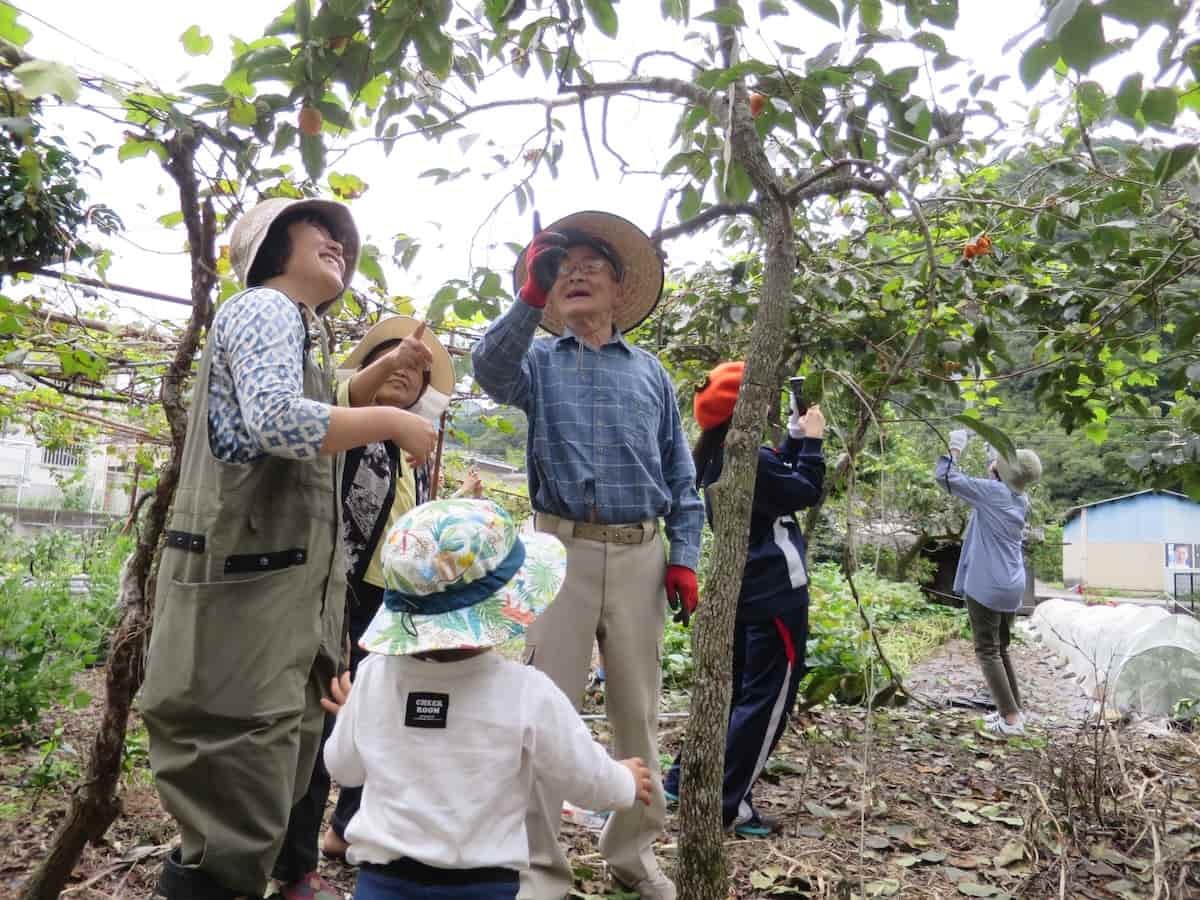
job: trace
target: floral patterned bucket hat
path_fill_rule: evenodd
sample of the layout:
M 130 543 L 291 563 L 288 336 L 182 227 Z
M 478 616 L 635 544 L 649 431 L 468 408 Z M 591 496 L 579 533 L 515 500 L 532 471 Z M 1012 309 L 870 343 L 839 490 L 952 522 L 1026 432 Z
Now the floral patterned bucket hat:
M 409 655 L 437 650 L 476 649 L 498 646 L 523 634 L 530 623 L 554 600 L 566 575 L 566 548 L 552 536 L 541 533 L 519 536 L 516 524 L 503 508 L 488 500 L 449 499 L 419 505 L 402 516 L 388 533 L 380 553 L 386 584 L 383 603 L 359 643 L 364 650 L 387 655 Z

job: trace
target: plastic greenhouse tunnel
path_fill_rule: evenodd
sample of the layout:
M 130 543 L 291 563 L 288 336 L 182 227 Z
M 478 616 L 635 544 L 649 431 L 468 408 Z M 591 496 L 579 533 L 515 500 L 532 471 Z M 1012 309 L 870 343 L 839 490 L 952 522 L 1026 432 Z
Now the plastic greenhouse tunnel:
M 1125 604 L 1114 606 L 1090 606 L 1057 597 L 1039 605 L 1031 618 L 1029 628 L 1057 656 L 1064 660 L 1087 695 L 1124 714 L 1132 713 L 1151 718 L 1196 716 L 1200 711 L 1200 622 L 1185 614 L 1172 614 L 1162 607 Z

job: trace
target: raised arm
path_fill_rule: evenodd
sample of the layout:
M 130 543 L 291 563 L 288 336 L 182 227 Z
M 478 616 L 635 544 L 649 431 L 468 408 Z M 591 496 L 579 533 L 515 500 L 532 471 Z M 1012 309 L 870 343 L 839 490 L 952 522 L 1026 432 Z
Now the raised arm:
M 521 408 L 528 413 L 531 395 L 532 369 L 528 354 L 537 328 L 542 318 L 542 311 L 518 300 L 500 317 L 492 323 L 472 350 L 472 360 L 475 379 L 492 400 Z

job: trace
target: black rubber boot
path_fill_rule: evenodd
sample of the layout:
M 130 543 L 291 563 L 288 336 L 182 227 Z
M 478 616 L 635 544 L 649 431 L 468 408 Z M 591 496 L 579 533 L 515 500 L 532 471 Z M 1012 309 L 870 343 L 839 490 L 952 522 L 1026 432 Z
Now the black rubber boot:
M 177 847 L 165 861 L 157 887 L 158 896 L 173 900 L 236 900 L 245 896 L 227 888 L 196 867 L 183 865 L 180 861 L 180 851 Z

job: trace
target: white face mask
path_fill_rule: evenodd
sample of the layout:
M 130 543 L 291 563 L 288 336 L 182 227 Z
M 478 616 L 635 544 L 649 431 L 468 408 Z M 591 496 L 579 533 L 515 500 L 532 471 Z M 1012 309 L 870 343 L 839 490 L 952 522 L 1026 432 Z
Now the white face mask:
M 424 418 L 436 426 L 440 425 L 441 417 L 448 407 L 451 397 L 428 385 L 416 402 L 406 410 Z

